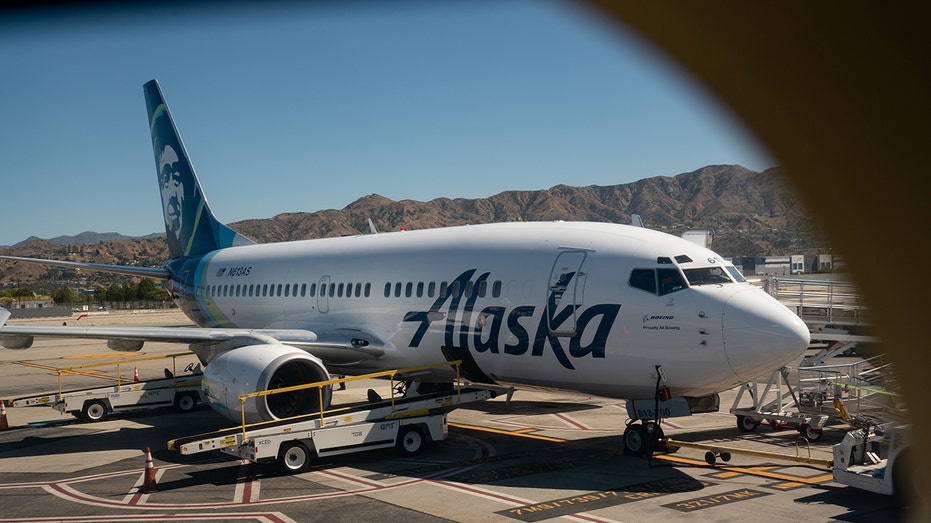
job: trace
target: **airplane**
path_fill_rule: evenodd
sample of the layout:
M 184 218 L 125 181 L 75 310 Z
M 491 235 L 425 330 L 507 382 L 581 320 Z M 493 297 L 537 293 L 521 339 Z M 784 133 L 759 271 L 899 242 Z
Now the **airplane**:
M 36 326 L 2 325 L 0 344 L 11 349 L 28 349 L 36 335 L 104 339 L 113 350 L 140 350 L 146 341 L 186 343 L 205 366 L 201 390 L 209 406 L 233 421 L 261 422 L 320 410 L 315 389 L 255 398 L 241 407 L 238 394 L 328 380 L 331 375 L 354 375 L 462 359 L 461 376 L 475 383 L 568 390 L 649 404 L 624 431 L 625 448 L 636 455 L 659 418 L 718 410 L 718 394 L 799 358 L 811 342 L 809 330 L 799 317 L 766 293 L 747 282 L 736 268 L 713 251 L 688 240 L 635 225 L 564 221 L 500 223 L 378 233 L 298 241 L 258 244 L 220 222 L 211 210 L 157 81 L 151 79 L 144 88 L 170 257 L 162 268 L 149 268 L 2 256 L 3 259 L 153 278 L 163 281 L 177 305 L 198 326 L 189 328 Z M 409 377 L 408 394 L 450 384 L 454 375 L 439 372 Z

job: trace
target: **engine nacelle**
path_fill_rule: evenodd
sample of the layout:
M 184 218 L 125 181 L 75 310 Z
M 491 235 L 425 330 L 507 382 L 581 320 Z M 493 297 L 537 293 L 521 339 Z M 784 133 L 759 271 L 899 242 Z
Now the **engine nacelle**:
M 253 397 L 241 403 L 238 395 L 330 380 L 329 373 L 321 360 L 302 350 L 285 345 L 266 344 L 240 347 L 222 352 L 206 366 L 202 380 L 202 393 L 212 408 L 236 423 L 242 422 L 241 404 L 245 413 L 245 423 L 254 423 L 319 412 L 321 408 L 321 394 L 319 389 L 313 387 L 297 391 Z M 322 397 L 324 410 L 330 407 L 331 387 L 324 387 Z

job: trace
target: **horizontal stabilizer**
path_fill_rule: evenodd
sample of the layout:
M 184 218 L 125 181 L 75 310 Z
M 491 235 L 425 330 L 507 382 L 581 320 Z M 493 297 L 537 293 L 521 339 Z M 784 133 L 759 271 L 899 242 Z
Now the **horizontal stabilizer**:
M 113 273 L 141 277 L 147 277 L 162 280 L 168 280 L 170 277 L 169 272 L 163 268 L 140 267 L 79 262 L 9 256 L 0 256 L 0 260 L 4 260 L 38 264 L 73 269 L 80 269 Z

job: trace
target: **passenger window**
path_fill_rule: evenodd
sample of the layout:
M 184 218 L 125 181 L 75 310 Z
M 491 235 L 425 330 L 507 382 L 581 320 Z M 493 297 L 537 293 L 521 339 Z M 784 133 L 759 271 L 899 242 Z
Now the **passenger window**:
M 492 292 L 492 296 L 496 298 L 500 297 L 502 288 L 502 281 L 498 280 L 494 282 Z
M 289 297 L 290 293 L 290 285 L 284 285 L 284 295 L 285 297 Z
M 479 283 L 478 288 L 478 296 L 484 298 L 487 292 L 487 281 L 484 281 L 484 280 Z
M 658 269 L 657 271 L 659 283 L 659 295 L 663 295 L 683 289 L 687 287 L 687 285 L 678 269 Z
M 436 286 L 435 282 L 430 281 L 428 285 L 427 292 L 427 296 L 431 298 L 433 298 L 435 294 Z
M 630 286 L 656 295 L 656 280 L 655 271 L 652 269 L 634 269 L 631 273 L 629 280 Z
M 343 282 L 338 284 L 337 297 L 342 297 L 343 295 L 344 286 Z
M 300 296 L 305 298 L 307 289 L 307 285 L 306 283 L 302 283 L 304 284 L 301 284 Z
M 361 283 L 356 283 L 355 286 L 355 297 L 361 297 L 362 285 Z
M 309 297 L 315 297 L 316 293 L 316 283 L 312 283 L 310 286 L 309 293 Z
M 411 282 L 407 282 L 405 290 L 405 296 L 409 298 L 410 297 L 412 296 L 413 287 L 413 283 Z
M 402 283 L 398 281 L 395 285 L 395 297 L 398 298 L 401 296 Z
M 416 292 L 416 296 L 419 297 L 423 297 L 424 289 L 424 284 L 423 282 L 419 282 L 417 283 Z
M 384 290 L 384 295 L 385 299 L 390 297 L 391 288 L 391 284 L 390 282 L 386 282 Z
M 440 289 L 439 293 L 440 297 L 444 297 L 447 296 L 448 285 L 445 281 L 440 283 Z

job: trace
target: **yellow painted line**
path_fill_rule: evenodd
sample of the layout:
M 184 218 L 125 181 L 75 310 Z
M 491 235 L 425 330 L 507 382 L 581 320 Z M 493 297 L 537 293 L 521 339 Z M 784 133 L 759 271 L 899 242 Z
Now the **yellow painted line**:
M 787 482 L 782 484 L 774 485 L 769 486 L 772 488 L 783 490 L 788 490 L 802 486 L 803 486 L 803 483 L 795 482 Z
M 809 478 L 787 475 L 769 471 L 774 466 L 767 466 L 765 467 L 749 467 L 745 468 L 729 467 L 720 467 L 720 470 L 734 472 L 740 474 L 746 474 L 769 478 L 787 482 L 797 482 L 809 485 L 817 485 L 833 479 L 833 474 L 828 474 Z M 655 455 L 654 458 L 667 461 L 707 467 L 709 465 L 704 461 L 696 460 L 669 455 Z
M 718 479 L 727 479 L 742 475 L 740 473 L 734 472 L 725 471 L 717 474 L 715 474 L 712 476 Z
M 798 483 L 810 485 L 817 485 L 833 479 L 833 474 L 828 474 L 807 478 L 778 473 L 769 471 L 779 467 L 774 465 L 755 467 L 717 467 L 721 472 L 714 476 L 724 478 L 724 473 L 731 477 L 742 475 L 752 475 L 774 479 L 790 483 Z M 449 426 L 463 429 L 480 431 L 497 434 L 520 437 L 557 443 L 564 443 L 573 444 L 573 441 L 524 433 L 527 429 L 519 431 L 508 431 L 458 423 L 449 423 Z M 708 462 L 670 455 L 654 455 L 653 458 L 676 463 L 709 467 Z
M 459 428 L 486 432 L 490 433 L 521 437 L 525 438 L 558 443 L 568 443 L 568 441 L 563 439 L 553 438 L 535 435 L 531 434 L 527 434 L 522 431 L 517 432 L 494 429 L 484 427 L 454 423 L 449 423 L 449 426 Z

